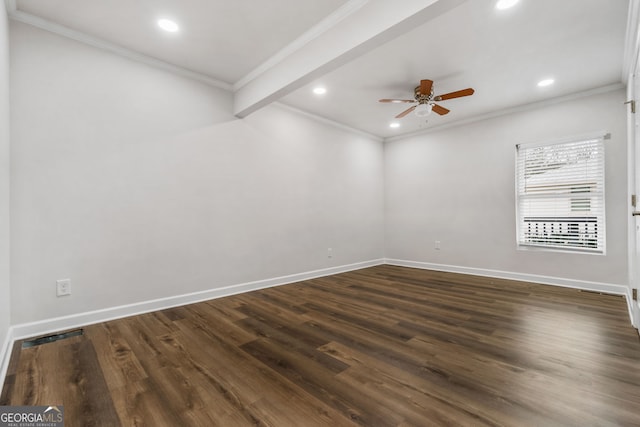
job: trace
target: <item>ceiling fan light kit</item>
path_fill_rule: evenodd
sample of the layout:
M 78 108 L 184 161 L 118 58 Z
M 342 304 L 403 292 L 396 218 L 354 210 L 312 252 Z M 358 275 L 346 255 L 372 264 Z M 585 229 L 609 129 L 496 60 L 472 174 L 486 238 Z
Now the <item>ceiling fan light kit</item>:
M 419 86 L 415 87 L 414 92 L 414 100 L 402 99 L 380 99 L 379 102 L 384 103 L 414 103 L 414 105 L 394 117 L 401 118 L 412 112 L 419 117 L 427 117 L 433 111 L 440 115 L 444 115 L 450 112 L 450 110 L 434 103 L 454 98 L 469 96 L 474 93 L 474 89 L 470 88 L 460 90 L 441 95 L 434 96 L 433 87 L 433 81 L 426 79 L 421 81 Z
M 419 117 L 426 117 L 430 115 L 432 111 L 433 107 L 431 104 L 419 104 L 414 110 L 414 114 Z

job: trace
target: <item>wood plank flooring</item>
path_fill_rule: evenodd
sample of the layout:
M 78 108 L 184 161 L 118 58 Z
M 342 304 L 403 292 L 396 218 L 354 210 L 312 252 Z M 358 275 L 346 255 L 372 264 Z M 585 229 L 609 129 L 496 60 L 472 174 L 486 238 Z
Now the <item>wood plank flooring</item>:
M 0 400 L 1 405 L 65 405 L 65 426 L 497 426 L 640 426 L 640 340 L 629 322 L 626 305 L 622 297 L 526 283 L 389 266 L 381 266 L 88 326 L 83 335 L 22 350 L 17 342 Z

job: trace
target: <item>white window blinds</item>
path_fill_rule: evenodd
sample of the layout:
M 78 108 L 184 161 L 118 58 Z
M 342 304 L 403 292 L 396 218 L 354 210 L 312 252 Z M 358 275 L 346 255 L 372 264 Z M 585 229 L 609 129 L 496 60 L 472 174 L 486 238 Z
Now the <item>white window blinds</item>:
M 533 246 L 556 249 L 603 253 L 605 248 L 604 163 L 604 134 L 596 137 L 580 139 L 569 142 L 541 145 L 517 145 L 516 168 L 517 237 L 519 246 Z

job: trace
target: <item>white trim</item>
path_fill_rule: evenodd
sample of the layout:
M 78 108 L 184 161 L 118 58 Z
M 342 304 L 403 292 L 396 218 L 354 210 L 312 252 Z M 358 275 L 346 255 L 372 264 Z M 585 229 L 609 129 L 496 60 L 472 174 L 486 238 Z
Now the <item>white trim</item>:
M 386 258 L 367 261 L 262 280 L 244 283 L 203 291 L 152 300 L 88 312 L 16 325 L 10 327 L 4 347 L 4 354 L 10 346 L 7 342 L 63 330 L 165 309 L 238 294 L 346 272 L 385 264 L 406 267 L 465 274 L 528 282 L 572 288 L 625 296 L 631 302 L 631 291 L 627 286 L 621 285 L 523 273 L 413 261 Z
M 299 37 L 277 52 L 232 85 L 234 91 L 238 90 L 257 77 L 272 68 L 283 60 L 335 26 L 344 19 L 358 10 L 370 0 L 350 0 L 333 12 L 317 24 L 306 31 Z
M 640 16 L 640 0 L 631 0 L 629 3 L 627 18 L 627 22 L 623 58 L 623 63 L 621 79 L 625 84 L 628 84 L 628 80 L 634 71 L 634 67 L 636 62 L 640 44 L 638 28 Z
M 605 164 L 606 150 L 605 141 L 611 139 L 611 134 L 603 130 L 599 130 L 572 136 L 519 144 L 514 145 L 516 149 L 515 170 L 516 174 L 515 184 L 516 238 L 517 251 L 547 251 L 573 253 L 579 253 L 600 256 L 606 256 L 606 215 Z M 542 190 L 535 194 L 528 193 L 526 189 L 525 165 L 529 150 L 542 147 L 546 148 L 553 147 L 563 151 L 568 150 L 573 151 L 575 144 L 596 148 L 599 155 L 594 156 L 593 163 L 587 167 L 564 171 L 554 180 L 549 179 L 541 181 L 550 188 L 560 179 L 560 184 L 575 179 L 587 179 L 594 182 L 597 188 L 589 192 L 591 202 L 595 202 L 596 209 L 590 209 L 589 216 L 596 218 L 596 248 L 575 247 L 571 243 L 555 241 L 553 237 L 551 239 L 543 238 L 537 243 L 527 243 L 525 227 L 527 214 L 534 215 L 523 203 L 529 201 L 543 200 L 543 206 L 534 205 L 533 211 L 543 207 L 548 199 L 552 199 L 574 203 L 571 194 L 557 193 L 553 190 Z M 570 216 L 572 208 L 568 204 L 565 211 L 557 207 L 553 216 L 565 217 Z
M 12 345 L 13 347 L 13 330 L 11 326 L 8 326 L 4 340 L 1 344 L 0 349 L 0 392 L 1 394 L 4 383 L 10 360 Z M 15 0 L 5 0 L 4 5 L 8 17 L 16 8 L 16 4 Z
M 635 318 L 635 311 L 633 305 L 638 303 L 633 300 L 632 297 L 632 290 L 631 288 L 627 288 L 626 298 L 629 312 L 630 319 L 633 326 L 637 325 L 640 320 Z M 640 335 L 640 329 L 639 330 L 636 326 L 636 329 Z
M 228 91 L 232 91 L 233 87 L 231 84 L 218 80 L 204 74 L 175 65 L 164 61 L 129 49 L 124 47 L 70 28 L 27 13 L 22 11 L 13 9 L 14 10 L 8 10 L 10 18 L 16 21 L 24 23 L 61 36 L 107 51 L 132 60 L 164 70 L 185 77 Z
M 634 100 L 636 96 L 636 90 L 638 75 L 638 55 L 640 51 L 640 44 L 638 28 L 640 17 L 640 0 L 631 0 L 629 4 L 628 20 L 623 63 L 623 80 L 627 85 L 627 100 Z M 628 271 L 629 289 L 627 297 L 633 325 L 638 329 L 640 325 L 638 302 L 632 300 L 632 292 L 634 288 L 638 289 L 638 260 L 636 218 L 631 214 L 636 209 L 629 202 L 627 206 L 628 218 L 627 230 L 630 237 L 628 241 Z M 640 135 L 637 135 L 635 123 L 635 115 L 630 108 L 626 108 L 627 113 L 627 159 L 628 173 L 627 180 L 629 201 L 631 195 L 636 195 L 638 190 L 636 179 L 640 165 L 637 160 L 638 156 L 636 142 Z
M 5 340 L 0 350 L 0 394 L 3 388 L 11 356 L 11 352 L 13 345 L 14 340 L 13 331 L 13 327 L 9 327 L 6 335 Z
M 611 139 L 611 133 L 606 130 L 595 130 L 591 131 L 549 140 L 538 140 L 515 144 L 516 148 L 527 148 L 544 147 L 553 145 L 594 140 L 601 140 L 605 141 Z
M 180 306 L 257 290 L 351 271 L 384 264 L 384 259 L 372 260 L 300 273 L 233 285 L 214 289 L 152 300 L 120 306 L 27 323 L 14 325 L 10 327 L 3 347 L 0 354 L 0 391 L 4 383 L 14 341 L 18 339 L 23 339 L 69 329 L 87 326 L 93 324 Z
M 275 100 L 272 104 L 295 113 L 301 115 L 319 122 L 334 127 L 353 133 L 361 135 L 379 142 L 384 142 L 384 138 L 349 126 L 303 110 L 291 106 Z
M 612 84 L 575 93 L 526 104 L 521 105 L 474 116 L 467 118 L 417 131 L 391 137 L 385 138 L 385 142 L 392 142 L 457 127 L 510 114 L 538 109 L 549 106 L 586 97 L 617 91 L 626 88 L 622 82 Z
M 633 302 L 630 287 L 623 285 L 579 280 L 524 273 L 510 272 L 505 271 L 448 265 L 406 260 L 391 259 L 385 258 L 385 264 L 406 267 L 472 275 L 495 278 L 528 282 L 540 284 L 564 287 L 584 290 L 624 296 L 625 298 L 631 325 L 635 325 L 634 318 Z
M 0 355 L 0 388 L 4 383 L 14 341 L 17 340 L 59 331 L 146 313 L 184 305 L 297 282 L 385 264 L 406 267 L 457 273 L 559 286 L 626 296 L 630 319 L 633 318 L 631 291 L 627 286 L 522 273 L 412 261 L 384 258 L 345 265 L 234 285 L 198 292 L 153 300 L 132 304 L 28 323 L 11 326 L 8 331 Z
M 627 248 L 629 294 L 627 298 L 630 304 L 630 315 L 632 319 L 632 323 L 636 328 L 640 327 L 639 319 L 636 318 L 631 295 L 632 290 L 636 287 L 638 282 L 637 271 L 638 267 L 636 241 L 637 237 L 636 220 L 632 213 L 636 208 L 630 204 L 632 195 L 636 195 L 636 166 L 640 166 L 636 164 L 636 141 L 635 114 L 631 112 L 631 108 L 626 108 L 627 140 L 627 194 L 629 202 L 627 206 L 628 221 L 627 228 L 628 233 Z M 627 85 L 627 100 L 633 100 L 635 95 L 636 75 L 637 62 L 628 70 Z
M 385 264 L 422 269 L 465 274 L 511 280 L 528 282 L 540 284 L 558 286 L 624 296 L 628 295 L 629 290 L 627 286 L 622 285 L 587 281 L 524 273 L 511 272 L 496 270 L 431 263 L 426 262 L 392 259 L 385 259 Z
M 50 319 L 16 325 L 12 326 L 14 339 L 21 339 L 63 330 L 155 311 L 233 295 L 276 286 L 288 284 L 383 264 L 383 259 L 379 259 L 289 275 L 227 286 L 203 291 L 180 295 L 146 301 Z

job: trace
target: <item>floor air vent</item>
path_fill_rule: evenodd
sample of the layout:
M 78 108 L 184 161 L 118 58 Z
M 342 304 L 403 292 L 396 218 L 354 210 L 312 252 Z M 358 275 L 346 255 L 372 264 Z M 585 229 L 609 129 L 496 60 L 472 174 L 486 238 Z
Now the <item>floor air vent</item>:
M 78 329 L 62 333 L 50 335 L 37 338 L 31 340 L 27 340 L 23 342 L 22 347 L 23 349 L 41 345 L 77 336 L 83 335 L 83 329 Z

